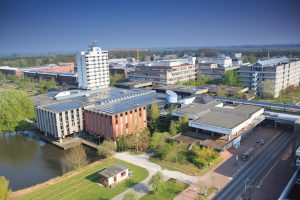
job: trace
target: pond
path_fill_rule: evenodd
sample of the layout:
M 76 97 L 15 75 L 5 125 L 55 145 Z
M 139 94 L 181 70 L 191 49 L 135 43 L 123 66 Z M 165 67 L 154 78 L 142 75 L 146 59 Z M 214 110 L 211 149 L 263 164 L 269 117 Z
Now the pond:
M 71 150 L 67 150 L 65 151 L 53 145 L 42 141 L 33 131 L 22 131 L 20 132 L 16 132 L 0 134 L 0 176 L 4 176 L 10 181 L 10 188 L 14 191 L 35 185 L 46 181 L 54 177 L 59 176 L 73 169 L 75 164 L 71 164 L 70 159 L 70 154 Z M 86 163 L 90 163 L 95 161 L 99 158 L 95 150 L 84 146 L 84 149 L 87 155 L 87 159 Z

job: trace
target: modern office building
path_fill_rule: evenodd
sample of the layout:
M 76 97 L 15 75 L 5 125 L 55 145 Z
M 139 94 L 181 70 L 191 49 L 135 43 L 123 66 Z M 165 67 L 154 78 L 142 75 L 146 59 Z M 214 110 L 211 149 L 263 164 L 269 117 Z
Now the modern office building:
M 85 121 L 85 130 L 89 133 L 95 136 L 103 137 L 109 139 L 116 140 L 116 138 L 133 134 L 147 127 L 147 120 L 146 107 L 141 105 L 133 104 L 125 101 L 116 103 L 108 104 L 101 106 L 95 106 L 89 107 L 84 111 Z
M 274 98 L 277 98 L 280 94 L 281 91 L 289 87 L 289 86 L 293 86 L 298 87 L 300 80 L 300 60 L 291 60 L 285 57 L 276 57 L 271 59 L 263 60 L 259 60 L 256 64 L 250 65 L 246 65 L 242 66 L 239 70 L 239 75 L 240 79 L 244 86 L 248 87 L 253 90 L 255 94 L 262 95 L 262 84 L 267 80 L 271 80 L 273 84 L 272 91 L 273 89 Z
M 89 45 L 88 51 L 83 51 L 79 52 L 77 56 L 78 72 L 78 82 L 79 82 L 78 86 L 83 89 L 94 89 L 105 88 L 109 86 L 110 80 L 109 75 L 108 52 L 106 51 L 102 51 L 101 49 L 96 42 L 92 42 L 94 43 L 90 47 Z
M 142 63 L 135 67 L 135 71 L 131 72 L 129 75 L 130 80 L 135 81 L 140 81 L 153 82 L 153 85 L 165 85 L 174 84 L 178 82 L 185 82 L 191 80 L 195 80 L 196 76 L 195 57 L 190 57 L 192 58 L 184 59 L 164 60 L 156 62 L 152 62 Z

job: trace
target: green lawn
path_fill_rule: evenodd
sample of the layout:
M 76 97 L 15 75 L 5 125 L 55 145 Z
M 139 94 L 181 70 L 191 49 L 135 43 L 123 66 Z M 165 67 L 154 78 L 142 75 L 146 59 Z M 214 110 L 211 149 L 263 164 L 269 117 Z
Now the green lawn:
M 142 197 L 140 200 L 170 200 L 186 188 L 187 188 L 188 185 L 181 182 L 177 182 L 173 179 L 170 179 L 164 183 L 156 193 L 157 194 L 150 193 Z
M 204 175 L 204 174 L 212 169 L 222 161 L 222 158 L 220 157 L 215 160 L 212 164 L 211 166 L 208 166 L 202 169 L 199 168 L 193 164 L 188 162 L 184 163 L 179 163 L 162 160 L 161 159 L 152 157 L 152 158 L 149 159 L 150 161 L 159 165 L 163 168 L 174 171 L 179 171 L 186 174 L 194 176 L 199 176 Z
M 120 193 L 131 187 L 144 179 L 148 176 L 148 171 L 145 169 L 122 161 L 112 158 L 98 162 L 90 167 L 88 166 L 83 169 L 77 175 L 71 176 L 67 174 L 61 177 L 59 181 L 53 185 L 45 186 L 41 188 L 26 195 L 17 197 L 17 199 L 25 199 L 44 200 L 49 199 L 53 200 L 58 199 L 80 199 L 89 200 L 87 199 L 95 200 L 93 199 L 99 200 L 110 199 Z M 112 188 L 107 188 L 102 186 L 98 184 L 98 172 L 103 169 L 116 164 L 121 164 L 127 166 L 134 176 L 120 183 L 116 186 Z

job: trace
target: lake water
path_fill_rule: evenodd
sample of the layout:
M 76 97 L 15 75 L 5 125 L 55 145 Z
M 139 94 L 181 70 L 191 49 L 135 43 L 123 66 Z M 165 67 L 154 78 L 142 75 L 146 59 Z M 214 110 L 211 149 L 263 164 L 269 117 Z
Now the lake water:
M 14 191 L 44 182 L 54 177 L 59 176 L 73 169 L 74 165 L 70 164 L 70 150 L 64 151 L 53 145 L 40 140 L 39 137 L 30 131 L 17 132 L 0 134 L 0 176 L 4 176 L 10 181 L 10 188 Z M 88 147 L 84 147 L 87 154 L 87 164 L 99 159 L 96 152 L 96 151 Z

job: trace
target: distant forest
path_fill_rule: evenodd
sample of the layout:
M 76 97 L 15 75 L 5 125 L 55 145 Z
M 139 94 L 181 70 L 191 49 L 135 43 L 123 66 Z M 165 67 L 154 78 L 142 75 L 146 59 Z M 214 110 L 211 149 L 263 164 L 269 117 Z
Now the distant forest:
M 263 58 L 269 55 L 270 57 L 277 56 L 286 56 L 290 58 L 300 58 L 300 49 L 291 49 L 265 48 L 251 49 L 247 50 L 247 48 L 241 49 L 229 49 L 204 48 L 200 49 L 191 49 L 169 50 L 137 50 L 115 50 L 109 51 L 109 58 L 117 58 L 132 57 L 136 58 L 138 57 L 140 61 L 144 61 L 146 56 L 156 55 L 165 56 L 163 55 L 175 54 L 179 57 L 186 55 L 191 55 L 199 57 L 211 57 L 216 56 L 220 54 L 228 54 L 235 52 L 241 52 L 243 55 L 243 61 L 252 63 L 257 61 L 259 58 Z M 4 57 L 0 57 L 0 66 L 20 67 L 41 66 L 48 64 L 58 63 L 63 62 L 74 62 L 76 65 L 76 58 L 75 54 L 69 54 L 67 55 L 58 55 L 40 56 L 22 57 L 16 56 Z

